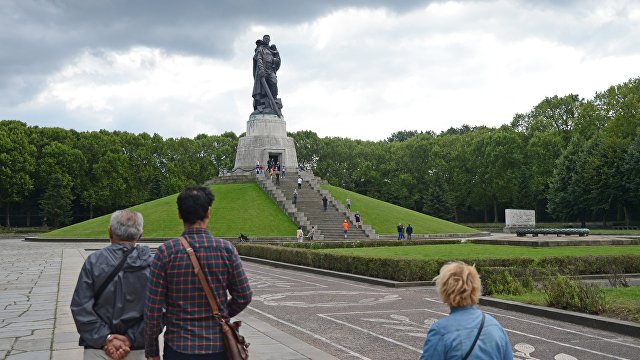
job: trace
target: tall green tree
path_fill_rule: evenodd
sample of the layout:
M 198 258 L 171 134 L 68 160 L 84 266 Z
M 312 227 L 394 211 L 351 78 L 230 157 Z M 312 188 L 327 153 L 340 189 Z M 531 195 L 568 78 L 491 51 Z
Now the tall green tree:
M 33 179 L 32 175 L 35 167 L 35 147 L 29 143 L 29 130 L 24 122 L 13 121 L 0 121 L 0 206 L 5 207 L 5 226 L 11 227 L 10 214 L 10 205 L 23 200 L 33 188 Z
M 47 186 L 42 198 L 39 202 L 43 218 L 43 225 L 51 225 L 55 228 L 71 224 L 72 219 L 72 212 L 71 208 L 73 199 L 72 186 L 72 180 L 68 175 L 60 173 L 52 173 L 48 179 Z

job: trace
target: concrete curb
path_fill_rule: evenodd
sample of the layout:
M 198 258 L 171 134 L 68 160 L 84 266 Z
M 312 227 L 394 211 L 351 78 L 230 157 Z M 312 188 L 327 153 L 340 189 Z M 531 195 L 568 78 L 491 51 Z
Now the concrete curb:
M 276 267 L 306 272 L 357 281 L 394 288 L 426 286 L 433 286 L 436 282 L 429 281 L 400 282 L 396 281 L 376 278 L 353 274 L 345 273 L 329 270 L 314 268 L 305 266 L 286 263 L 246 256 L 241 256 L 242 260 Z
M 489 306 L 506 310 L 515 311 L 522 313 L 568 322 L 573 324 L 586 326 L 595 329 L 613 332 L 629 336 L 640 337 L 640 324 L 593 315 L 558 309 L 520 303 L 513 301 L 484 297 L 480 297 L 480 305 Z

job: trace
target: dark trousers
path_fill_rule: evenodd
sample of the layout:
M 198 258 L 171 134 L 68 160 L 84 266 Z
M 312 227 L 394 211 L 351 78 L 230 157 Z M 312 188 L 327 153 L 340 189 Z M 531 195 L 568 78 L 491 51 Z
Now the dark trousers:
M 226 356 L 224 352 L 215 353 L 207 354 L 189 354 L 183 353 L 176 351 L 167 344 L 165 342 L 164 348 L 163 359 L 166 360 L 227 360 Z

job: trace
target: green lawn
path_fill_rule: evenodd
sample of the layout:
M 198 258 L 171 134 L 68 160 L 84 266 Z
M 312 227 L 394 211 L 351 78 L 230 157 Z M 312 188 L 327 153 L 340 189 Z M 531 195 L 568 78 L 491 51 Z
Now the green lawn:
M 474 233 L 478 230 L 427 215 L 353 192 L 337 187 L 329 185 L 322 185 L 322 188 L 328 190 L 335 199 L 346 205 L 346 199 L 349 197 L 352 203 L 351 208 L 352 212 L 359 211 L 362 216 L 363 222 L 372 226 L 378 234 L 397 234 L 396 228 L 399 223 L 403 223 L 406 229 L 407 224 L 411 224 L 414 230 L 414 234 L 464 233 Z
M 210 229 L 216 236 L 237 237 L 241 233 L 250 236 L 295 236 L 297 227 L 257 185 L 253 183 L 240 184 L 212 185 L 215 198 L 212 209 L 212 220 L 209 225 Z M 131 209 L 142 213 L 145 221 L 144 228 L 144 237 L 170 237 L 178 235 L 182 232 L 182 223 L 178 218 L 176 201 L 177 194 L 166 197 L 132 207 Z M 59 238 L 106 238 L 110 214 L 43 234 L 43 237 Z
M 640 286 L 633 286 L 626 288 L 603 288 L 607 302 L 608 302 L 607 309 L 602 315 L 619 319 L 640 322 Z M 546 301 L 545 294 L 539 290 L 521 295 L 494 294 L 492 297 L 535 305 L 546 306 Z
M 534 248 L 519 246 L 497 245 L 483 245 L 466 243 L 466 244 L 426 245 L 383 247 L 348 248 L 324 249 L 317 251 L 372 257 L 390 257 L 412 259 L 446 259 L 457 260 L 487 258 L 503 258 L 524 257 L 537 259 L 552 256 L 610 255 L 631 254 L 640 254 L 640 246 L 574 246 L 547 248 Z

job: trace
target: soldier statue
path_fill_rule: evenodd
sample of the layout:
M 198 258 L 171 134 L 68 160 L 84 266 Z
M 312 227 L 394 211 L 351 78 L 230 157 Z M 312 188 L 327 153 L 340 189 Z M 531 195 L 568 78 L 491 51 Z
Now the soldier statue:
M 253 66 L 254 86 L 252 91 L 254 114 L 275 114 L 282 118 L 280 110 L 282 107 L 281 99 L 277 98 L 278 93 L 277 78 L 276 73 L 280 67 L 281 61 L 278 49 L 272 43 L 270 46 L 270 35 L 264 35 L 261 41 L 257 39 L 255 53 L 253 59 Z

